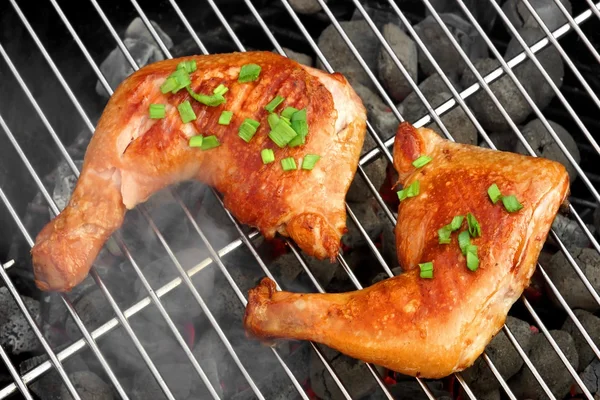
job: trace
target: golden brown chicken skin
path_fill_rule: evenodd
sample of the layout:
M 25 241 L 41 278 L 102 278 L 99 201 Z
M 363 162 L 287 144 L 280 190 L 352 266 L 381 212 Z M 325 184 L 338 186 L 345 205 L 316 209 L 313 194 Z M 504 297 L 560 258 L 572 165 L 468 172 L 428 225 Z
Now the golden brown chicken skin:
M 553 161 L 458 144 L 441 138 L 429 129 L 414 129 L 409 123 L 402 123 L 398 130 L 394 146 L 394 163 L 404 188 L 416 180 L 420 181 L 420 194 L 401 201 L 396 229 L 398 254 L 403 273 L 359 291 L 341 294 L 298 294 L 276 291 L 274 283 L 267 278 L 251 290 L 244 322 L 248 335 L 264 340 L 280 338 L 311 340 L 325 344 L 347 355 L 383 366 L 403 374 L 428 378 L 440 378 L 469 367 L 503 325 L 511 305 L 520 297 L 534 270 L 537 258 L 559 207 L 568 194 L 568 175 L 562 165 Z M 467 268 L 465 258 L 457 242 L 458 233 L 469 228 L 465 219 L 459 231 L 453 232 L 450 244 L 440 244 L 437 231 L 452 221 L 453 217 L 472 213 L 479 222 L 482 236 L 469 239 L 478 247 L 479 268 L 473 271 Z M 504 195 L 515 195 L 524 207 L 516 212 L 508 212 L 500 201 L 493 205 L 486 191 L 494 182 Z M 433 262 L 433 278 L 421 278 L 419 263 Z M 433 160 L 422 168 L 415 168 L 411 163 L 422 155 L 428 155 Z
M 337 257 L 341 236 L 346 231 L 345 196 L 355 173 L 365 134 L 366 111 L 359 98 L 342 75 L 325 73 L 269 52 L 250 52 L 188 57 L 158 62 L 140 69 L 121 83 L 107 104 L 87 149 L 80 177 L 68 206 L 38 234 L 32 254 L 36 283 L 41 290 L 68 291 L 84 279 L 98 253 L 110 235 L 122 225 L 125 212 L 148 199 L 153 193 L 179 181 L 196 179 L 214 187 L 223 194 L 225 205 L 241 222 L 258 228 L 266 238 L 273 238 L 276 233 L 290 237 L 308 254 L 321 259 Z M 278 95 L 286 98 L 275 111 L 279 113 L 288 106 L 306 110 L 309 133 L 303 146 L 279 148 L 269 137 L 268 111 L 264 107 Z M 191 73 L 191 88 L 197 93 L 211 94 L 221 83 L 229 89 L 225 95 L 226 103 L 216 106 L 208 106 L 192 99 L 185 89 L 175 94 L 161 94 L 160 86 L 182 60 L 196 60 L 197 69 Z M 218 137 L 221 146 L 208 150 L 189 147 L 189 137 L 199 135 Z M 238 129 L 246 117 L 261 123 L 249 144 L 238 136 Z M 262 68 L 258 80 L 250 82 L 238 82 L 241 66 L 255 63 Z M 189 100 L 198 119 L 184 125 L 176 106 Z M 154 103 L 166 104 L 166 118 L 149 119 L 149 106 Z M 301 170 L 302 159 L 307 153 L 321 156 L 313 170 Z M 265 165 L 261 158 L 261 149 L 273 149 L 276 161 Z M 294 157 L 297 170 L 283 171 L 281 160 L 287 157 Z M 219 125 L 218 120 L 223 110 L 233 111 L 230 125 Z

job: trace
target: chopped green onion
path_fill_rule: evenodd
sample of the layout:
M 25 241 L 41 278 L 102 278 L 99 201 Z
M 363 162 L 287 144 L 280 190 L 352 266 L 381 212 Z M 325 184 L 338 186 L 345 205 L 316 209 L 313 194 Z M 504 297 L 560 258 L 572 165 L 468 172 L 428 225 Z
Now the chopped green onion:
M 183 69 L 178 69 L 169 76 L 173 78 L 174 78 L 177 84 L 171 91 L 171 93 L 175 94 L 176 93 L 180 90 L 185 87 L 187 87 L 191 84 L 191 80 L 188 73 Z
M 165 94 L 172 91 L 173 90 L 178 86 L 178 82 L 177 81 L 174 77 L 170 76 L 163 83 L 160 87 L 161 93 Z
M 306 112 L 306 108 L 303 109 L 298 111 L 292 114 L 292 115 L 290 118 L 292 122 L 295 121 L 306 121 L 307 119 Z
M 431 157 L 424 155 L 422 155 L 412 162 L 412 165 L 417 168 L 420 168 L 424 166 L 429 163 L 432 159 Z
M 203 150 L 207 150 L 218 147 L 220 143 L 218 139 L 215 135 L 204 137 L 201 148 Z
M 306 121 L 302 120 L 292 120 L 291 125 L 292 129 L 294 129 L 298 135 L 305 136 L 308 134 L 308 125 Z
M 238 82 L 242 83 L 249 82 L 257 80 L 259 76 L 261 71 L 261 67 L 256 64 L 246 64 L 241 67 L 238 78 Z
M 420 183 L 417 179 L 409 186 L 397 192 L 400 201 L 402 201 L 407 198 L 412 197 L 414 197 L 419 194 L 420 190 Z
M 217 95 L 221 95 L 221 96 L 228 92 L 229 89 L 225 86 L 223 84 L 219 84 L 213 91 L 213 94 Z
M 272 113 L 285 99 L 284 97 L 278 95 L 265 106 L 265 108 L 268 112 Z
M 255 134 L 260 124 L 258 121 L 248 118 L 246 118 L 240 126 L 239 129 L 239 135 L 244 141 L 249 142 Z
M 270 132 L 268 136 L 274 142 L 281 148 L 288 144 L 297 134 L 281 117 L 280 119 L 273 129 Z
M 198 135 L 190 137 L 189 142 L 189 147 L 202 147 L 203 142 L 203 138 L 204 139 L 202 135 Z
M 459 229 L 461 226 L 464 219 L 464 217 L 459 215 L 454 217 L 453 218 L 450 224 L 451 231 L 455 231 Z
M 149 115 L 151 119 L 160 119 L 165 118 L 166 115 L 165 106 L 164 104 L 150 104 L 149 109 Z
M 471 236 L 473 237 L 477 237 L 481 236 L 481 228 L 476 218 L 473 214 L 469 213 L 468 212 L 467 217 L 468 229 Z
M 179 113 L 183 123 L 187 123 L 196 120 L 196 116 L 189 101 L 186 100 L 177 106 Z
M 475 253 L 468 251 L 466 254 L 467 265 L 468 269 L 472 271 L 476 271 L 478 269 L 479 265 L 479 259 L 476 253 L 475 251 Z
M 218 124 L 223 125 L 229 125 L 231 121 L 233 114 L 233 112 L 229 111 L 223 111 L 220 116 L 218 122 Z
M 304 156 L 302 164 L 302 169 L 307 170 L 312 170 L 321 157 L 322 156 L 312 154 L 308 154 Z
M 448 229 L 448 226 L 444 226 L 438 230 L 439 244 L 449 244 L 451 241 L 451 230 Z
M 508 196 L 503 196 L 502 199 L 503 204 L 505 208 L 508 212 L 516 212 L 522 209 L 524 207 L 523 206 L 514 195 L 510 195 Z
M 297 169 L 297 167 L 294 158 L 290 157 L 288 157 L 281 160 L 281 164 L 284 171 L 288 171 Z
M 261 152 L 261 156 L 263 163 L 264 164 L 268 164 L 274 161 L 275 159 L 274 153 L 272 149 L 263 149 Z
M 305 144 L 305 137 L 307 136 L 302 135 L 298 135 L 294 137 L 288 144 L 289 147 L 296 147 Z
M 462 231 L 458 236 L 458 238 L 459 246 L 463 254 L 466 254 L 467 247 L 471 244 L 470 239 L 469 232 L 467 231 Z
M 293 107 L 287 107 L 281 112 L 281 116 L 290 119 L 296 112 L 300 111 L 299 110 Z
M 276 126 L 280 119 L 278 115 L 274 113 L 270 113 L 268 117 L 267 116 L 267 120 L 271 129 L 272 129 Z
M 196 61 L 194 60 L 185 60 L 187 61 L 183 61 L 178 64 L 177 69 L 181 69 L 185 70 L 188 74 L 195 71 L 197 68 Z
M 418 264 L 420 268 L 420 277 L 422 278 L 429 279 L 433 278 L 433 263 L 431 262 L 425 262 L 427 263 L 422 263 Z
M 495 204 L 496 204 L 498 200 L 499 200 L 503 197 L 502 196 L 501 192 L 498 187 L 494 182 L 487 190 L 489 196 L 494 205 Z
M 476 255 L 477 255 L 478 247 L 478 246 L 470 244 L 466 248 L 466 253 L 472 253 Z
M 195 93 L 189 86 L 186 86 L 188 93 L 197 101 L 208 106 L 217 106 L 225 102 L 225 98 L 220 94 L 207 95 Z

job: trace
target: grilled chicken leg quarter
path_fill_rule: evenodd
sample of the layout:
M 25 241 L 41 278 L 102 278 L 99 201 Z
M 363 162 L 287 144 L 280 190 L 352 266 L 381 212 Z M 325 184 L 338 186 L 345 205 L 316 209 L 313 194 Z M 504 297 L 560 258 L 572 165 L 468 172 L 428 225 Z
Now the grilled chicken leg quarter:
M 568 194 L 569 180 L 565 168 L 557 162 L 449 142 L 428 129 L 416 129 L 404 122 L 398 129 L 394 146 L 394 163 L 404 189 L 420 181 L 418 195 L 406 197 L 400 204 L 396 233 L 399 262 L 404 271 L 401 275 L 383 281 L 362 290 L 339 294 L 299 294 L 276 291 L 274 282 L 266 278 L 251 291 L 244 322 L 248 335 L 267 341 L 280 338 L 310 340 L 322 343 L 352 357 L 377 364 L 407 375 L 429 378 L 440 378 L 469 367 L 503 325 L 509 310 L 528 284 L 541 249 L 560 206 Z M 467 216 L 470 212 L 475 218 L 481 231 L 478 236 L 473 219 L 473 236 L 469 233 L 467 217 L 449 237 L 449 243 L 441 244 L 438 230 L 451 223 L 455 216 Z M 469 269 L 457 239 L 461 232 L 466 232 L 479 260 L 478 268 Z M 487 191 L 494 183 L 507 201 L 513 194 L 523 207 L 516 211 L 499 200 L 494 205 Z M 431 162 L 417 168 L 412 163 L 423 155 L 431 157 Z M 433 264 L 432 276 L 428 277 L 426 265 Z
M 80 177 L 67 207 L 38 234 L 32 254 L 36 283 L 41 290 L 68 291 L 84 279 L 98 253 L 110 235 L 121 226 L 126 211 L 145 201 L 155 192 L 179 181 L 196 179 L 214 187 L 223 194 L 225 205 L 241 222 L 258 228 L 266 238 L 273 238 L 277 232 L 293 239 L 306 253 L 320 259 L 337 257 L 341 237 L 346 229 L 345 197 L 355 173 L 366 130 L 366 109 L 345 78 L 338 73 L 328 74 L 269 52 L 249 52 L 189 57 L 158 62 L 139 70 L 122 82 L 108 103 L 87 149 Z M 304 145 L 279 147 L 270 137 L 269 113 L 264 107 L 277 96 L 285 98 L 274 112 L 279 115 L 284 108 L 306 109 L 306 120 L 309 128 Z M 228 88 L 223 105 L 210 106 L 194 100 L 186 89 L 164 95 L 159 88 L 184 60 L 195 60 L 197 69 L 190 73 L 190 90 L 210 96 L 221 84 Z M 217 147 L 204 150 L 189 146 L 189 138 L 196 135 L 215 136 L 221 144 Z M 240 127 L 248 117 L 261 123 L 249 143 L 237 135 Z M 257 80 L 239 79 L 241 68 L 249 64 L 259 65 L 261 69 Z M 197 119 L 184 124 L 177 106 L 189 100 Z M 165 105 L 166 118 L 152 120 L 149 116 L 149 106 L 156 103 Z M 303 157 L 309 154 L 321 156 L 312 170 L 301 169 Z M 263 149 L 273 149 L 275 161 L 264 165 L 260 154 Z M 283 170 L 281 159 L 294 157 L 297 169 Z M 226 110 L 234 114 L 228 125 L 218 124 L 221 113 Z

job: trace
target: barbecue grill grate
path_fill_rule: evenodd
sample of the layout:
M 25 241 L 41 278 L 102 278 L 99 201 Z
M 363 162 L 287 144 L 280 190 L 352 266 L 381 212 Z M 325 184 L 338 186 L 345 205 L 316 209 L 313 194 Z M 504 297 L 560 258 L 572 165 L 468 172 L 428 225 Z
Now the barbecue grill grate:
M 163 236 L 145 204 L 138 207 L 177 270 L 179 276 L 157 289 L 152 288 L 142 269 L 142 262 L 138 260 L 120 235 L 115 235 L 116 242 L 148 294 L 130 307 L 121 306 L 95 266 L 90 274 L 116 315 L 95 329 L 83 323 L 68 295 L 62 295 L 62 301 L 83 337 L 61 350 L 52 347 L 20 296 L 19 289 L 9 275 L 19 267 L 20 260 L 5 263 L 0 272 L 3 281 L 50 358 L 21 375 L 2 346 L 0 354 L 14 381 L 0 389 L 0 399 L 19 393 L 28 400 L 34 398 L 28 386 L 54 369 L 74 399 L 81 399 L 81 388 L 76 388 L 63 367 L 64 362 L 87 347 L 94 354 L 118 394 L 123 398 L 131 398 L 123 384 L 123 378 L 115 373 L 97 343 L 104 335 L 121 325 L 167 398 L 174 399 L 173 388 L 167 384 L 130 323 L 133 316 L 154 305 L 212 398 L 220 398 L 219 392 L 202 367 L 203 360 L 196 356 L 161 300 L 166 295 L 181 286 L 187 289 L 208 320 L 257 398 L 266 398 L 252 378 L 252 365 L 242 362 L 226 333 L 212 313 L 192 277 L 215 263 L 244 307 L 247 300 L 222 258 L 244 248 L 251 254 L 266 276 L 274 278 L 256 249 L 257 232 L 242 226 L 225 210 L 239 237 L 225 246 L 212 244 L 208 232 L 198 224 L 188 206 L 176 190 L 170 190 L 171 194 L 199 238 L 206 247 L 209 257 L 189 269 L 177 258 L 168 237 Z M 457 91 L 418 35 L 405 13 L 393 2 L 388 2 L 403 25 L 444 81 L 453 97 L 434 109 L 383 37 L 368 11 L 359 0 L 353 0 L 357 15 L 365 20 L 429 112 L 413 123 L 417 128 L 436 121 L 445 137 L 454 140 L 440 117 L 457 107 L 463 109 L 488 147 L 497 148 L 465 102 L 467 98 L 482 90 L 490 97 L 530 155 L 536 155 L 520 128 L 510 118 L 490 88 L 490 84 L 505 75 L 510 77 L 579 175 L 578 185 L 589 191 L 590 200 L 572 201 L 588 212 L 600 199 L 600 195 L 594 185 L 595 175 L 585 173 L 511 69 L 530 59 L 539 68 L 573 122 L 581 131 L 580 135 L 594 155 L 600 155 L 600 147 L 588 128 L 592 123 L 581 118 L 534 55 L 549 46 L 555 46 L 583 89 L 578 89 L 600 108 L 600 100 L 558 41 L 567 34 L 577 35 L 588 49 L 592 58 L 600 63 L 600 55 L 579 27 L 584 23 L 598 24 L 600 4 L 587 0 L 588 8 L 571 17 L 559 0 L 553 0 L 569 21 L 550 33 L 528 0 L 522 0 L 547 35 L 528 48 L 500 6 L 492 0 L 490 5 L 523 47 L 523 51 L 506 62 L 463 0 L 456 2 L 500 62 L 501 66 L 482 77 L 429 0 L 422 0 L 425 7 L 442 29 L 478 81 L 462 91 Z M 35 117 L 40 118 L 59 151 L 52 157 L 63 158 L 77 177 L 78 166 L 63 143 L 65 138 L 62 132 L 54 129 L 56 116 L 47 116 L 36 100 L 35 87 L 41 77 L 27 79 L 13 62 L 0 38 L 0 55 L 11 73 L 3 79 L 14 80 L 35 110 Z M 40 52 L 63 88 L 90 135 L 94 132 L 93 119 L 75 93 L 81 91 L 68 83 L 20 7 L 16 0 L 10 0 L 13 11 L 36 43 L 35 52 Z M 378 145 L 363 156 L 357 173 L 367 184 L 375 201 L 382 207 L 389 224 L 396 224 L 395 215 L 368 178 L 365 168 L 377 158 L 393 159 L 390 152 L 393 138 L 382 141 L 370 119 L 368 133 Z M 5 116 L 0 115 L 0 127 L 19 159 L 18 169 L 26 169 L 54 215 L 60 210 L 26 153 L 31 149 L 21 147 L 20 132 L 10 128 Z M 333 24 L 397 119 L 403 121 L 402 115 L 339 23 L 335 13 L 324 1 L 319 0 L 326 23 Z M 585 398 L 594 398 L 555 340 L 530 302 L 523 295 L 521 303 L 559 357 Z M 113 90 L 92 55 L 96 51 L 87 48 L 56 0 L 49 1 L 106 92 L 111 95 Z M 558 290 L 542 265 L 537 265 L 543 279 L 591 348 L 596 358 L 600 358 L 599 338 L 590 336 Z M 334 70 L 288 1 L 280 0 L 300 35 L 328 72 Z M 0 198 L 18 231 L 32 247 L 34 232 L 28 231 L 17 208 L 15 194 L 0 186 Z M 600 297 L 582 268 L 568 251 L 556 232 L 552 230 L 550 237 L 558 246 L 595 301 L 600 305 Z M 98 1 L 90 0 L 94 8 L 133 70 L 139 67 Z M 287 55 L 277 39 L 281 29 L 271 29 L 251 0 L 245 0 L 246 7 L 278 53 Z M 536 368 L 509 328 L 505 325 L 503 330 L 548 397 L 555 398 Z M 348 220 L 354 222 L 385 273 L 390 277 L 394 274 L 348 203 Z M 169 0 L 170 6 L 197 47 L 196 52 L 209 53 L 195 30 L 202 31 L 189 22 L 176 0 Z M 206 2 L 234 43 L 234 50 L 246 50 L 231 24 L 214 0 Z M 172 57 L 171 52 L 136 0 L 130 1 L 166 58 Z M 270 349 L 302 399 L 310 399 L 310 394 L 303 383 L 298 380 L 277 349 Z M 351 398 L 349 391 L 318 346 L 310 344 L 345 398 Z M 584 221 L 584 215 L 571 204 L 568 208 L 595 249 L 600 253 L 600 245 Z M 317 292 L 325 291 L 293 243 L 287 242 Z M 362 378 L 375 380 L 384 397 L 393 398 L 385 379 L 374 365 L 366 365 L 372 376 Z M 483 357 L 508 398 L 517 399 L 486 352 Z M 357 289 L 363 287 L 343 255 L 337 260 Z M 459 373 L 454 376 L 468 398 L 474 399 L 475 395 Z M 424 380 L 416 379 L 427 398 L 434 399 L 433 393 Z M 222 208 L 220 197 L 213 191 Z

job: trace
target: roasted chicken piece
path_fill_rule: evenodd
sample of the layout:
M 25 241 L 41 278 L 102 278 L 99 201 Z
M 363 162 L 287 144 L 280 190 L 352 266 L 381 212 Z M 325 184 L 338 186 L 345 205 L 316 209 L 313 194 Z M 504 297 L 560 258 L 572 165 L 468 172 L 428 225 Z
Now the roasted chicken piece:
M 396 233 L 399 262 L 404 272 L 400 275 L 380 282 L 362 290 L 340 294 L 297 294 L 275 290 L 274 282 L 266 278 L 250 292 L 244 323 L 248 335 L 266 341 L 283 338 L 317 341 L 352 357 L 377 364 L 407 375 L 429 378 L 440 378 L 470 366 L 502 326 L 509 310 L 528 284 L 553 220 L 568 193 L 569 179 L 564 166 L 553 161 L 455 143 L 441 138 L 429 129 L 414 129 L 409 123 L 402 123 L 397 132 L 394 147 L 394 164 L 405 191 L 417 180 L 421 183 L 417 195 L 405 197 L 400 203 Z M 476 250 L 465 245 L 467 258 L 462 251 L 457 238 L 463 231 Z M 495 183 L 503 199 L 494 204 L 488 190 Z M 464 217 L 458 229 L 454 230 L 451 222 L 456 215 L 466 217 L 469 212 L 472 225 Z M 423 155 L 431 158 L 431 162 L 417 168 L 412 163 Z M 522 208 L 511 203 L 511 195 L 515 195 Z M 479 261 L 479 266 L 473 264 L 473 253 Z M 440 235 L 449 243 L 440 244 Z M 443 234 L 437 232 L 446 226 Z
M 112 233 L 121 226 L 126 211 L 145 201 L 155 192 L 179 181 L 196 179 L 214 187 L 223 194 L 225 205 L 241 222 L 258 228 L 266 238 L 273 238 L 276 233 L 290 237 L 308 254 L 320 259 L 336 257 L 342 236 L 346 229 L 345 196 L 355 174 L 366 130 L 366 109 L 345 78 L 340 73 L 328 74 L 270 52 L 250 52 L 188 57 L 157 62 L 139 70 L 122 82 L 108 102 L 87 149 L 81 174 L 67 207 L 39 233 L 31 251 L 37 287 L 46 291 L 68 291 L 84 279 L 99 251 Z M 284 99 L 273 112 L 278 115 L 288 107 L 306 111 L 308 134 L 303 145 L 281 147 L 270 139 L 269 113 L 265 108 L 278 95 Z M 211 96 L 225 86 L 224 103 L 216 106 L 196 102 L 187 89 L 162 94 L 161 87 L 182 61 L 195 60 L 196 70 L 189 73 L 193 93 Z M 190 147 L 189 138 L 196 135 L 217 136 L 220 146 L 209 149 Z M 248 117 L 261 123 L 249 143 L 240 137 L 239 129 Z M 185 124 L 177 107 L 189 100 L 197 119 Z M 150 104 L 164 104 L 166 117 L 156 120 L 148 116 Z M 312 170 L 302 169 L 303 157 L 310 154 L 320 156 Z M 257 80 L 241 71 L 243 66 L 259 65 L 260 69 Z M 262 149 L 273 149 L 274 161 L 264 165 L 261 155 Z M 223 111 L 231 111 L 233 115 L 228 126 L 218 123 Z M 296 169 L 284 170 L 281 160 L 293 156 Z

